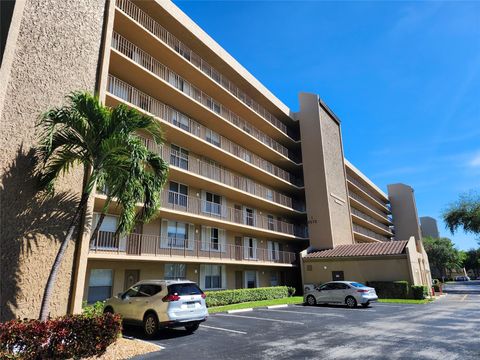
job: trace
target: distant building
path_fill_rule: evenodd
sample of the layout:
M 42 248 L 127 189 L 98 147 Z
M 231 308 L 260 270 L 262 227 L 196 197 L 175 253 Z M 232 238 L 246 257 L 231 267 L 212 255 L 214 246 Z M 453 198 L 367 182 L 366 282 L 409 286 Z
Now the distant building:
M 438 229 L 437 222 L 434 218 L 427 216 L 425 216 L 420 218 L 420 224 L 422 237 L 425 237 L 440 238 Z

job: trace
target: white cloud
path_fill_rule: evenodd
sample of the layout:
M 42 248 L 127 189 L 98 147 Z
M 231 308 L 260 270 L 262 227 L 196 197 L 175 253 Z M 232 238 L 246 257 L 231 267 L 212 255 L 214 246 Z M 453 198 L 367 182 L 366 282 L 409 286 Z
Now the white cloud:
M 469 166 L 475 168 L 476 168 L 480 167 L 480 152 L 477 152 L 469 161 Z

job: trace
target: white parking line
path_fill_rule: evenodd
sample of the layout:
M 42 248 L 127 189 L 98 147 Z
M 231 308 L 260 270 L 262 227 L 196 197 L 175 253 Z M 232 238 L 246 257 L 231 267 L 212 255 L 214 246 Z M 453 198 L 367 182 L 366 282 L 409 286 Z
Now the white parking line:
M 222 331 L 230 332 L 240 334 L 246 335 L 248 333 L 241 331 L 235 330 L 222 328 L 209 326 L 201 324 L 200 327 L 205 328 L 217 330 Z
M 289 323 L 292 324 L 304 325 L 304 323 L 295 321 L 291 321 L 275 319 L 264 318 L 249 316 L 236 315 L 222 314 L 216 314 L 216 316 L 233 317 L 250 319 L 261 320 L 273 322 Z
M 468 294 L 464 295 L 464 296 L 461 300 L 462 302 L 465 301 L 465 300 L 468 296 Z
M 310 315 L 327 316 L 338 317 L 342 317 L 342 315 L 338 314 L 330 314 L 314 312 L 293 311 L 291 310 L 282 310 L 270 309 L 267 311 L 272 311 L 289 313 L 302 314 Z

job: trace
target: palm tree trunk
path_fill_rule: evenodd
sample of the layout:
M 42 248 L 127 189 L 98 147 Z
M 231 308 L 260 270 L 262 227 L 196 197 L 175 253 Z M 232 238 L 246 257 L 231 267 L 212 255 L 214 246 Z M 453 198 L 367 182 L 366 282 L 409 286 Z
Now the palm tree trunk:
M 49 307 L 53 289 L 56 281 L 57 275 L 64 257 L 66 250 L 76 228 L 78 224 L 82 213 L 87 203 L 89 197 L 89 193 L 83 193 L 78 206 L 69 226 L 67 234 L 60 247 L 57 254 L 49 276 L 42 301 L 40 312 L 40 320 L 42 321 L 46 320 L 49 315 Z
M 104 220 L 106 214 L 104 213 L 106 212 L 102 212 L 98 220 L 95 228 L 91 236 L 90 240 L 90 244 L 97 238 L 99 230 Z

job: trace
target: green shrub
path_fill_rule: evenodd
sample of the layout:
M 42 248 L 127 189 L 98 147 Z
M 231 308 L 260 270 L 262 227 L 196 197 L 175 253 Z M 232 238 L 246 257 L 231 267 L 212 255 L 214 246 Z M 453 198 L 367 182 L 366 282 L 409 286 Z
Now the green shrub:
M 413 298 L 419 300 L 425 299 L 429 294 L 429 290 L 427 286 L 419 285 L 413 285 L 411 286 L 412 296 Z
M 104 302 L 102 301 L 98 301 L 93 304 L 88 305 L 86 301 L 83 302 L 82 314 L 87 317 L 92 318 L 90 317 L 100 316 L 103 314 L 104 306 Z
M 367 286 L 375 288 L 377 294 L 379 298 L 405 299 L 409 299 L 409 283 L 406 281 L 371 281 L 366 283 Z
M 13 320 L 0 324 L 0 358 L 32 360 L 43 359 L 76 359 L 101 355 L 106 351 L 107 347 L 117 339 L 121 330 L 121 318 L 117 313 L 98 316 L 73 315 L 45 321 L 35 320 Z
M 289 297 L 293 297 L 296 292 L 296 288 L 294 287 L 288 287 L 288 295 Z
M 289 288 L 285 286 L 278 286 L 276 287 L 252 288 L 248 289 L 226 290 L 214 291 L 206 292 L 206 302 L 208 307 L 220 306 L 239 303 L 252 301 L 269 300 L 289 297 Z

